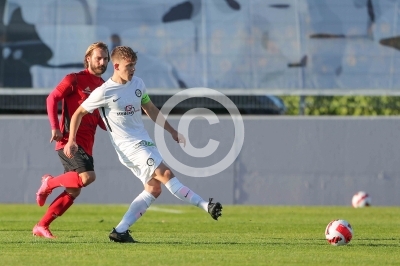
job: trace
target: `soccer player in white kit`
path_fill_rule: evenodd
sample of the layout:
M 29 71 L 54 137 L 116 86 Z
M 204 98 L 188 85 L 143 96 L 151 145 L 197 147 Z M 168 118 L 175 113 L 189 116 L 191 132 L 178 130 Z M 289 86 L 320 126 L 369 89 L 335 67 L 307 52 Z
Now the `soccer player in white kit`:
M 133 201 L 120 222 L 109 235 L 110 240 L 117 242 L 135 242 L 128 229 L 145 213 L 147 209 L 161 193 L 161 182 L 176 197 L 200 208 L 209 213 L 214 220 L 221 216 L 222 206 L 219 202 L 213 203 L 211 198 L 207 202 L 179 181 L 165 164 L 159 152 L 144 126 L 142 118 L 142 109 L 154 122 L 158 123 L 168 131 L 176 142 L 186 144 L 186 139 L 169 124 L 161 115 L 162 119 L 158 118 L 160 111 L 152 102 L 148 96 L 144 82 L 138 77 L 134 76 L 135 67 L 137 60 L 137 55 L 129 46 L 116 46 L 111 53 L 111 59 L 114 70 L 113 76 L 91 93 L 89 97 L 81 104 L 71 118 L 69 139 L 64 148 L 64 152 L 67 157 L 72 158 L 78 149 L 76 142 L 76 134 L 83 116 L 98 109 L 107 128 L 112 143 L 118 155 L 120 162 L 131 170 L 144 183 L 144 190 Z

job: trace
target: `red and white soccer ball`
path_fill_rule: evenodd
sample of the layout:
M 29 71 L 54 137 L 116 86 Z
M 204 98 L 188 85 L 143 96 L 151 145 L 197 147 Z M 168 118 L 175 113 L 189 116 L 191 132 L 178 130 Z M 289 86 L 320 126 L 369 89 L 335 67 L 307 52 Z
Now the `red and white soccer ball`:
M 353 196 L 352 201 L 352 206 L 355 208 L 360 208 L 364 207 L 371 206 L 371 198 L 368 193 L 367 193 L 363 191 L 359 191 Z
M 336 246 L 347 245 L 351 240 L 353 236 L 353 230 L 351 226 L 347 221 L 338 219 L 330 222 L 327 226 L 325 230 L 325 236 L 328 242 L 332 245 Z

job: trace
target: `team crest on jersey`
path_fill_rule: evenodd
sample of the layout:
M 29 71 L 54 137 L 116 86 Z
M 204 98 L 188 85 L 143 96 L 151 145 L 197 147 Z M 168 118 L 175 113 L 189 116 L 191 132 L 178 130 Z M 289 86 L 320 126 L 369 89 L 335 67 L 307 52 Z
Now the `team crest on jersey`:
M 137 97 L 141 97 L 142 95 L 142 94 L 141 90 L 137 89 L 136 89 L 135 93 Z
M 117 116 L 121 116 L 132 115 L 136 112 L 140 111 L 140 109 L 137 110 L 133 105 L 128 105 L 125 107 L 125 111 L 121 112 L 117 112 Z
M 153 166 L 154 164 L 155 163 L 153 158 L 149 158 L 147 161 L 147 165 L 149 166 Z

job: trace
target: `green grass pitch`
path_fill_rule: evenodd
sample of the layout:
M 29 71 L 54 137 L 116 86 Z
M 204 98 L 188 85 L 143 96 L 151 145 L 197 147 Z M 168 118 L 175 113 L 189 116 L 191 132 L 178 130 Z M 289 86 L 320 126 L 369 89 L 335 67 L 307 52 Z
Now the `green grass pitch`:
M 75 204 L 63 217 L 59 217 L 50 227 L 57 239 L 53 240 L 33 237 L 31 231 L 33 226 L 45 211 L 47 206 L 41 208 L 35 205 L 0 204 L 0 265 L 177 265 L 370 265 L 400 265 L 400 207 L 373 207 L 358 209 L 348 207 L 320 206 L 316 207 L 282 206 L 224 206 L 223 215 L 218 221 L 214 221 L 209 215 L 198 208 L 186 205 L 155 205 L 131 228 L 133 237 L 140 243 L 128 244 L 113 243 L 108 240 L 108 234 L 119 221 L 129 205 L 91 205 Z M 325 239 L 324 232 L 326 226 L 331 220 L 340 218 L 349 221 L 354 230 L 353 238 L 348 245 L 336 247 L 329 245 Z

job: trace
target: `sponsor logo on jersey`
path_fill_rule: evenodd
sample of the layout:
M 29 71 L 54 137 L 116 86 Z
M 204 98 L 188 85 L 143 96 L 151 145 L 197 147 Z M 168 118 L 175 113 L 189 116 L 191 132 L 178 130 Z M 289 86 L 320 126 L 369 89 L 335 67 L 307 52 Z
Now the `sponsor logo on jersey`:
M 140 109 L 134 109 L 136 108 L 132 105 L 128 105 L 125 107 L 125 111 L 121 112 L 117 112 L 117 116 L 125 116 L 129 115 L 131 116 L 135 113 L 140 111 Z
M 146 147 L 154 146 L 156 145 L 152 142 L 147 141 L 143 140 L 139 142 L 134 145 L 135 148 L 138 148 L 143 146 Z
M 142 96 L 142 92 L 138 89 L 136 89 L 135 93 L 137 97 L 141 97 Z

